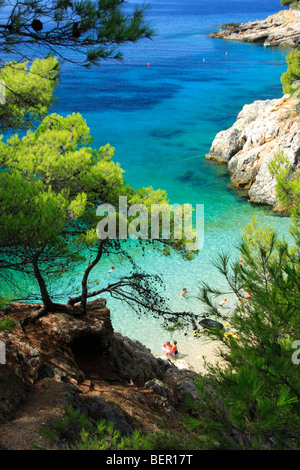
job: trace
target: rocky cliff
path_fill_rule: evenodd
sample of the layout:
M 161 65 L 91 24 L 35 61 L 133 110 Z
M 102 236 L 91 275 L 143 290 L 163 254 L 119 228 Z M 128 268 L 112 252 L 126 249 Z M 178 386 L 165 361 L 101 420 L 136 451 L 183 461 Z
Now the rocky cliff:
M 11 304 L 3 314 L 14 319 L 15 327 L 10 331 L 0 332 L 0 340 L 5 343 L 6 355 L 6 363 L 0 365 L 0 449 L 24 450 L 33 445 L 45 447 L 47 443 L 42 439 L 42 429 L 56 419 L 62 418 L 67 407 L 71 406 L 86 415 L 94 424 L 103 418 L 114 422 L 115 428 L 125 435 L 131 434 L 135 428 L 145 433 L 156 432 L 168 420 L 177 426 L 181 419 L 180 404 L 186 395 L 197 399 L 197 390 L 194 383 L 196 374 L 190 370 L 176 367 L 174 363 L 153 356 L 150 351 L 140 343 L 120 335 L 113 330 L 110 319 L 110 313 L 103 298 L 88 304 L 88 314 L 82 317 L 74 317 L 64 313 L 50 314 L 40 319 L 33 325 L 26 322 L 35 310 L 37 306 L 29 304 Z
M 226 163 L 231 174 L 231 182 L 235 187 L 248 190 L 250 202 L 270 205 L 277 209 L 280 209 L 275 193 L 276 180 L 269 174 L 268 165 L 276 152 L 281 149 L 291 162 L 294 170 L 299 167 L 300 159 L 300 137 L 299 104 L 299 100 L 286 95 L 283 98 L 263 101 L 256 101 L 243 107 L 232 127 L 217 134 L 206 158 Z
M 230 40 L 242 41 L 263 44 L 266 46 L 295 47 L 299 47 L 300 43 L 300 10 L 284 10 L 270 16 L 264 20 L 245 23 L 232 23 L 220 26 L 220 31 L 210 34 L 210 37 L 219 38 Z

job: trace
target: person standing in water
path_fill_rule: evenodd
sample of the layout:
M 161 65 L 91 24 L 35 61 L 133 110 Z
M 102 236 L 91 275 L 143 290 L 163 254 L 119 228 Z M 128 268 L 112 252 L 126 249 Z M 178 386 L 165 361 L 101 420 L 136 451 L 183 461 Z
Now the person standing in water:
M 170 341 L 168 341 L 163 345 L 162 350 L 166 353 L 166 357 L 169 357 L 167 356 L 171 355 L 171 348 Z
M 176 359 L 178 354 L 177 341 L 174 341 L 172 346 L 171 344 L 171 350 L 170 348 L 171 353 L 174 357 Z

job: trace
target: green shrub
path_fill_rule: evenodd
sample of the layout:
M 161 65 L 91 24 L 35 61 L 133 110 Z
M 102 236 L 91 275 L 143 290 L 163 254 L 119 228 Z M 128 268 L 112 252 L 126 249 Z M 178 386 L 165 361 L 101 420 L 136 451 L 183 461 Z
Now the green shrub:
M 281 77 L 281 81 L 283 88 L 283 92 L 289 94 L 293 94 L 294 90 L 292 86 L 293 82 L 300 79 L 300 51 L 297 49 L 293 49 L 290 53 L 286 58 L 288 66 L 287 72 L 283 73 Z
M 290 5 L 291 10 L 292 9 L 298 10 L 299 9 L 299 5 L 298 1 L 296 1 L 294 2 Z
M 93 426 L 86 416 L 69 406 L 63 419 L 57 420 L 51 425 L 51 429 L 47 428 L 44 432 L 45 437 L 49 439 L 52 445 L 57 444 L 64 447 L 68 450 L 162 450 L 191 449 L 200 448 L 202 440 L 198 438 L 189 432 L 183 435 L 174 430 L 162 430 L 157 433 L 150 433 L 144 436 L 136 429 L 132 435 L 122 436 L 120 431 L 115 428 L 113 422 L 102 419 L 98 422 L 96 426 Z
M 92 433 L 84 429 L 80 432 L 80 438 L 74 445 L 70 446 L 70 450 L 153 450 L 150 443 L 147 438 L 142 436 L 139 431 L 135 431 L 131 436 L 122 437 L 120 431 L 114 429 L 114 423 L 101 420 L 97 425 L 96 432 Z
M 293 0 L 281 0 L 281 5 L 284 6 L 290 6 L 293 2 Z
M 0 321 L 0 331 L 9 330 L 13 329 L 15 325 L 15 323 L 13 319 L 9 318 L 5 318 L 1 320 Z

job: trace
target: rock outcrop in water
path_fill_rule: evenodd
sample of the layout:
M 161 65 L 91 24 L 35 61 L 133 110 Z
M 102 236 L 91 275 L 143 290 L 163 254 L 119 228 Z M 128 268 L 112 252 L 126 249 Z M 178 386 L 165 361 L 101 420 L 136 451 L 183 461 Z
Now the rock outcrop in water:
M 268 168 L 269 163 L 277 151 L 282 150 L 292 164 L 294 172 L 300 165 L 300 139 L 299 100 L 286 95 L 283 98 L 263 101 L 256 101 L 243 107 L 232 127 L 217 134 L 206 158 L 226 163 L 231 174 L 231 182 L 234 187 L 248 190 L 250 202 L 269 205 L 279 210 L 280 208 L 275 193 L 276 180 L 270 174 Z
M 300 10 L 284 10 L 270 16 L 264 20 L 245 23 L 232 23 L 220 26 L 220 31 L 210 34 L 210 37 L 232 40 L 263 44 L 266 46 L 295 47 L 299 47 L 300 43 Z

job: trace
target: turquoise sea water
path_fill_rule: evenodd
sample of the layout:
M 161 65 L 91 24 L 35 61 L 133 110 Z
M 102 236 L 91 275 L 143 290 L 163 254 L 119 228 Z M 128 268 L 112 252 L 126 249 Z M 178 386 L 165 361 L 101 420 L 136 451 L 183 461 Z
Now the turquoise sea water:
M 217 132 L 231 126 L 243 105 L 258 99 L 276 98 L 282 96 L 280 76 L 286 69 L 285 57 L 289 51 L 209 38 L 208 33 L 218 30 L 220 24 L 236 21 L 242 22 L 265 18 L 281 9 L 278 0 L 263 2 L 255 1 L 221 0 L 211 1 L 154 0 L 150 2 L 148 17 L 158 32 L 152 41 L 144 40 L 135 45 L 127 46 L 123 49 L 124 59 L 122 63 L 106 63 L 97 68 L 84 70 L 70 64 L 63 66 L 55 111 L 65 115 L 72 112 L 80 112 L 85 118 L 95 139 L 94 147 L 109 143 L 116 148 L 115 159 L 124 168 L 126 181 L 134 187 L 149 186 L 166 189 L 171 203 L 203 204 L 205 217 L 204 246 L 196 260 L 187 262 L 174 255 L 165 259 L 150 250 L 145 258 L 137 252 L 136 259 L 141 267 L 150 272 L 162 274 L 166 284 L 166 292 L 174 309 L 183 308 L 179 295 L 184 286 L 196 293 L 199 280 L 205 280 L 221 287 L 224 282 L 210 263 L 222 249 L 238 256 L 236 245 L 244 228 L 256 214 L 262 223 L 273 225 L 283 237 L 288 234 L 289 219 L 274 217 L 269 208 L 250 205 L 245 197 L 228 187 L 230 180 L 226 166 L 206 161 L 205 157 Z M 123 334 L 141 341 L 156 354 L 161 354 L 161 344 L 170 338 L 154 319 L 147 317 L 138 318 L 130 309 L 108 298 L 114 328 Z M 173 335 L 182 351 L 200 351 L 196 338 L 180 333 Z M 121 262 L 112 276 L 111 281 L 128 273 L 129 266 Z M 196 313 L 201 313 L 201 304 L 191 297 L 185 304 Z M 104 270 L 118 260 L 110 259 L 101 264 Z M 93 277 L 98 278 L 100 271 L 95 270 Z

